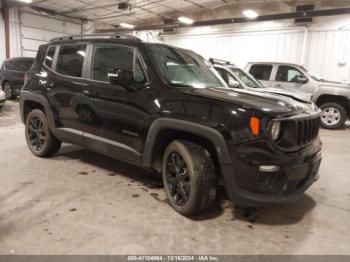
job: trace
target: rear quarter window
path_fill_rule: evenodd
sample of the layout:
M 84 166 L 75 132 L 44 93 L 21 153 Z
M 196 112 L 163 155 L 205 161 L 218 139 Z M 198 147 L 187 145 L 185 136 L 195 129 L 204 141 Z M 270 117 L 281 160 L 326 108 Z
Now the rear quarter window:
M 263 80 L 270 80 L 271 74 L 273 67 L 272 65 L 254 65 L 250 68 L 249 73 L 252 74 L 256 79 Z

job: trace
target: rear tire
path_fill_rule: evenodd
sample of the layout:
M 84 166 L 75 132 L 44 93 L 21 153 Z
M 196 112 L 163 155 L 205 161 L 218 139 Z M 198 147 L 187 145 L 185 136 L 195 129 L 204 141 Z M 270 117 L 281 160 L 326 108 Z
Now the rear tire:
M 3 88 L 2 88 L 6 95 L 6 99 L 9 100 L 15 100 L 17 96 L 15 92 L 11 86 L 9 82 L 6 82 L 3 84 Z
M 51 133 L 49 129 L 48 123 L 45 115 L 42 111 L 38 109 L 33 109 L 28 115 L 25 122 L 25 133 L 27 144 L 29 148 L 33 154 L 39 157 L 49 157 L 53 155 L 58 152 L 61 146 L 61 141 L 57 140 Z
M 338 129 L 343 128 L 346 121 L 348 117 L 346 111 L 343 106 L 339 105 L 341 104 L 330 102 L 332 103 L 326 103 L 321 105 L 320 108 L 322 111 L 321 121 L 321 125 L 323 128 L 330 129 Z
M 215 200 L 216 192 L 216 179 L 214 163 L 206 149 L 196 144 L 181 140 L 175 140 L 167 146 L 163 156 L 162 167 L 162 174 L 165 191 L 171 206 L 179 213 L 185 216 L 193 216 L 202 212 L 212 206 Z

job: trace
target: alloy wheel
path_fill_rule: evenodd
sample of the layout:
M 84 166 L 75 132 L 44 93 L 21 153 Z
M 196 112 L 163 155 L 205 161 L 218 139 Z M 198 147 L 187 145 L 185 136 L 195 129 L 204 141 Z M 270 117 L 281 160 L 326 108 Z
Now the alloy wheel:
M 323 109 L 321 119 L 324 124 L 328 126 L 329 125 L 334 125 L 338 124 L 338 123 L 341 119 L 341 114 L 339 110 L 333 107 L 328 107 Z
M 46 139 L 46 134 L 43 121 L 38 117 L 32 117 L 30 121 L 28 127 L 28 139 L 29 143 L 33 150 L 38 151 L 40 151 L 45 147 L 47 138 Z
M 166 162 L 166 183 L 171 197 L 177 206 L 182 206 L 188 202 L 191 190 L 191 182 L 188 168 L 186 162 L 180 154 L 176 152 L 173 152 L 168 155 Z

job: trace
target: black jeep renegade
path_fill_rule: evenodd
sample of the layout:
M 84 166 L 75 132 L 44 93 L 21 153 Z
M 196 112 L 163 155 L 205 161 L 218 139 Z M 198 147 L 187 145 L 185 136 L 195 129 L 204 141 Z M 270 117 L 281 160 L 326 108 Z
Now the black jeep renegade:
M 230 197 L 237 204 L 256 206 L 280 203 L 296 199 L 316 180 L 321 158 L 321 143 L 318 136 L 320 121 L 320 113 L 312 103 L 305 103 L 284 96 L 229 89 L 210 64 L 194 52 L 165 45 L 145 43 L 133 37 L 123 36 L 91 36 L 58 38 L 40 47 L 34 65 L 27 74 L 21 97 L 21 116 L 25 126 L 25 135 L 29 148 L 37 157 L 50 157 L 59 150 L 62 142 L 74 143 L 133 164 L 153 170 L 162 174 L 165 190 L 172 207 L 181 214 L 188 216 L 196 214 L 210 207 L 215 199 L 217 183 L 223 182 Z

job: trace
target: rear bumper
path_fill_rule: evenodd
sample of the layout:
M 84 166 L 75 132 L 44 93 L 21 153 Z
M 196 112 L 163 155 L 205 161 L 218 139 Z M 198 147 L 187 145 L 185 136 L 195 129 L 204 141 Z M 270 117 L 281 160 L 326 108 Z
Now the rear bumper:
M 281 156 L 273 156 L 268 152 L 260 151 L 255 153 L 251 152 L 243 155 L 239 153 L 232 159 L 232 165 L 221 165 L 222 172 L 228 194 L 235 203 L 250 206 L 267 206 L 291 201 L 295 200 L 299 197 L 319 178 L 318 173 L 321 161 L 321 142 L 316 142 L 305 150 L 297 155 Z M 262 172 L 258 170 L 261 165 L 279 166 L 279 170 L 274 172 Z

